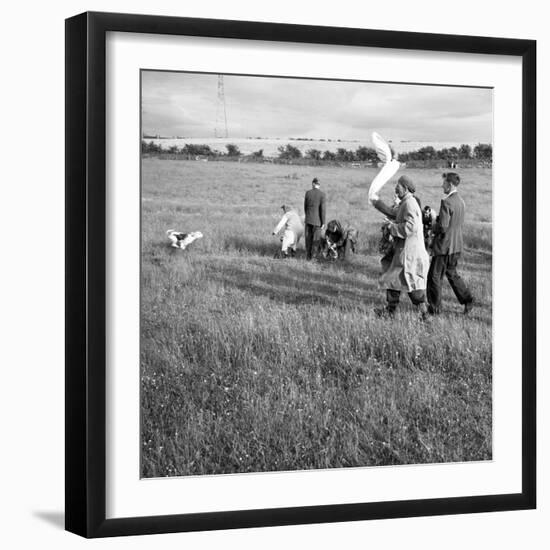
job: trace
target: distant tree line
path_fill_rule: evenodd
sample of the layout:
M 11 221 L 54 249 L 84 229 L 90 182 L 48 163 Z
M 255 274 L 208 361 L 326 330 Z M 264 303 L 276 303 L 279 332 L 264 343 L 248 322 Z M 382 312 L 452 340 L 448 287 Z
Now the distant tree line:
M 278 147 L 278 158 L 291 160 L 304 158 L 309 160 L 320 161 L 353 162 L 360 162 L 373 163 L 378 162 L 378 158 L 375 149 L 367 147 L 359 147 L 355 150 L 348 150 L 344 148 L 338 148 L 335 152 L 328 150 L 323 151 L 316 149 L 309 149 L 303 154 L 300 149 L 289 144 Z
M 211 149 L 209 145 L 193 144 L 185 144 L 182 148 L 175 145 L 170 146 L 167 148 L 163 148 L 161 144 L 158 144 L 152 141 L 148 142 L 142 140 L 141 147 L 142 153 L 155 154 L 165 153 L 174 154 L 180 154 L 190 156 L 205 156 L 209 157 L 220 156 L 224 153 Z
M 361 162 L 369 164 L 376 164 L 379 160 L 374 148 L 361 146 L 354 150 L 348 150 L 344 148 L 338 148 L 335 152 L 328 150 L 322 151 L 314 148 L 307 150 L 303 154 L 300 149 L 290 144 L 278 147 L 278 153 L 276 158 L 283 160 L 297 160 L 302 159 L 314 161 L 353 162 Z M 463 144 L 459 147 L 444 148 L 437 151 L 433 146 L 426 146 L 414 151 L 399 154 L 397 159 L 401 162 L 418 161 L 452 161 L 465 160 L 492 161 L 492 144 L 480 144 L 473 148 L 469 145 Z M 189 158 L 200 157 L 229 157 L 234 158 L 241 157 L 242 153 L 236 144 L 226 144 L 226 153 L 211 149 L 209 145 L 191 144 L 186 144 L 182 147 L 173 145 L 165 149 L 159 144 L 152 141 L 148 142 L 142 140 L 142 153 L 155 154 L 165 153 L 183 155 Z M 260 159 L 264 157 L 263 148 L 250 154 L 252 158 Z
M 449 160 L 453 161 L 464 160 L 469 160 L 474 159 L 480 161 L 492 161 L 492 144 L 479 144 L 472 149 L 471 145 L 463 144 L 459 147 L 444 148 L 440 150 L 436 150 L 433 146 L 426 146 L 414 151 L 399 154 L 397 159 L 401 162 L 416 161 Z

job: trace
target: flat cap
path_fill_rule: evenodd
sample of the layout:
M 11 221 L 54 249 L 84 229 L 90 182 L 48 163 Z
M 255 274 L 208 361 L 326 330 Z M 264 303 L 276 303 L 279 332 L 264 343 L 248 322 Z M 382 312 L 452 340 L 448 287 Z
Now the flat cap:
M 405 175 L 403 175 L 399 178 L 398 183 L 404 186 L 410 193 L 414 194 L 416 191 L 416 187 L 412 180 L 409 176 Z

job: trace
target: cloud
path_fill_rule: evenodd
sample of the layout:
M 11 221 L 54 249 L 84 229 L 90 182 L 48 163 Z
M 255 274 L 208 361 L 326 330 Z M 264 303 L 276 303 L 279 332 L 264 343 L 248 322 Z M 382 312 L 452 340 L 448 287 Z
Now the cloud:
M 381 131 L 395 139 L 424 139 L 436 141 L 492 141 L 492 91 L 488 89 L 379 83 L 224 75 L 225 103 L 229 133 L 234 137 L 325 137 L 347 139 L 362 139 L 374 129 Z M 216 124 L 216 110 L 221 104 L 218 98 L 218 75 L 210 74 L 151 72 L 142 73 L 142 105 L 143 125 L 144 131 L 166 135 L 184 135 L 188 137 L 213 137 Z

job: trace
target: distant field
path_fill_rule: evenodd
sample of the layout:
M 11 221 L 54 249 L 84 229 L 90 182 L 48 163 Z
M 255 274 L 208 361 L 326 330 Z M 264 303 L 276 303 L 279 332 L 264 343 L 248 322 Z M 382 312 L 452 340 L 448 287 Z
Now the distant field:
M 461 192 L 467 204 L 463 274 L 480 304 L 467 319 L 445 282 L 445 315 L 420 325 L 405 295 L 400 312 L 395 320 L 377 319 L 372 309 L 384 303 L 384 291 L 378 288 L 379 256 L 376 249 L 382 216 L 366 204 L 367 190 L 376 170 L 364 169 L 159 160 L 150 158 L 142 163 L 142 280 L 141 333 L 142 475 L 146 477 L 480 460 L 490 459 L 492 442 L 492 198 L 490 169 L 461 170 Z M 359 253 L 348 263 L 305 262 L 302 242 L 297 260 L 273 260 L 280 242 L 271 235 L 284 201 L 303 210 L 303 195 L 316 175 L 328 197 L 328 217 L 353 222 L 360 232 Z M 423 203 L 438 207 L 441 195 L 439 170 L 408 169 Z M 184 231 L 201 230 L 205 237 L 186 252 L 170 248 L 164 234 L 169 227 Z M 390 182 L 384 190 L 389 201 L 394 187 Z

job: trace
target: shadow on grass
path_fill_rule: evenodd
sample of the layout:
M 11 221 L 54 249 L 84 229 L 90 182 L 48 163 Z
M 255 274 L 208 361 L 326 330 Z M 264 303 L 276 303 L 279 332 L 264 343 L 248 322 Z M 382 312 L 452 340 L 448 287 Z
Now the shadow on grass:
M 253 296 L 288 305 L 317 305 L 334 307 L 340 310 L 362 310 L 367 314 L 375 308 L 385 305 L 385 291 L 379 288 L 377 282 L 380 271 L 375 265 L 367 263 L 360 257 L 355 257 L 350 261 L 339 262 L 321 261 L 308 262 L 293 259 L 265 261 L 258 263 L 252 259 L 241 259 L 238 263 L 234 261 L 226 262 L 207 268 L 209 278 L 221 284 L 226 288 L 235 289 Z M 448 285 L 444 285 L 444 297 L 445 307 L 441 317 L 462 317 L 463 307 L 457 302 Z M 491 308 L 484 304 L 478 303 L 469 319 L 487 324 L 491 324 Z M 412 308 L 406 293 L 402 293 L 400 310 L 404 313 Z
M 281 244 L 279 239 L 275 237 L 270 241 L 261 241 L 241 236 L 229 236 L 224 239 L 223 249 L 227 251 L 235 251 L 247 254 L 254 254 L 260 256 L 273 258 L 277 256 L 281 249 Z M 376 255 L 379 242 L 379 236 L 370 237 L 360 242 L 358 246 L 359 255 L 364 256 Z M 301 238 L 296 254 L 296 259 L 305 259 L 305 252 L 303 241 Z
M 333 261 L 321 259 L 317 261 L 323 271 L 320 275 L 323 277 L 330 277 L 331 274 L 337 277 L 341 277 L 345 274 L 363 277 L 367 277 L 372 280 L 376 287 L 376 282 L 381 274 L 381 267 L 379 261 L 369 263 L 366 255 L 360 254 L 353 254 L 349 260 L 339 260 Z
M 225 238 L 223 248 L 225 250 L 233 250 L 250 254 L 254 254 L 260 256 L 273 258 L 280 249 L 280 242 L 274 238 L 273 242 L 264 242 L 239 236 L 229 236 Z
M 307 305 L 311 304 L 331 306 L 343 309 L 370 308 L 373 304 L 381 301 L 383 294 L 377 287 L 375 280 L 371 283 L 360 282 L 356 279 L 342 280 L 342 274 L 345 268 L 348 273 L 363 269 L 350 263 L 320 265 L 321 272 L 303 268 L 308 265 L 299 260 L 289 259 L 287 260 L 275 260 L 269 265 L 270 269 L 252 270 L 246 261 L 238 264 L 232 262 L 227 264 L 221 269 L 213 269 L 210 273 L 210 277 L 228 287 L 238 289 L 256 296 L 287 304 L 298 305 Z

